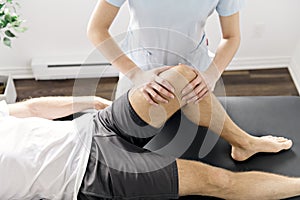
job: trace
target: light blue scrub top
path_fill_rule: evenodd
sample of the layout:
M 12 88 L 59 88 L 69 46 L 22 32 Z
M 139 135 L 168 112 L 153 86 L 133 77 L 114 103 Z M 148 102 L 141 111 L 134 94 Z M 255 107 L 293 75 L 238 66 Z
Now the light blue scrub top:
M 212 59 L 208 55 L 208 51 L 206 43 L 204 28 L 208 17 L 216 10 L 220 16 L 229 16 L 239 11 L 243 5 L 245 0 L 128 0 L 130 11 L 130 22 L 127 35 L 121 46 L 126 53 L 137 65 L 146 70 L 161 65 L 175 65 L 179 63 L 183 63 L 190 64 L 198 69 L 202 71 L 206 69 Z M 105 0 L 115 6 L 120 7 L 127 0 Z
M 203 72 L 209 65 L 212 59 L 209 54 L 206 42 L 205 30 L 205 25 L 208 17 L 216 10 L 220 16 L 230 16 L 240 11 L 246 0 L 127 0 L 129 5 L 130 13 L 130 21 L 126 37 L 120 45 L 124 52 L 140 67 L 145 70 L 153 69 L 153 68 L 165 65 L 176 65 L 179 63 L 188 64 Z M 117 7 L 121 7 L 126 0 L 105 0 L 109 3 Z

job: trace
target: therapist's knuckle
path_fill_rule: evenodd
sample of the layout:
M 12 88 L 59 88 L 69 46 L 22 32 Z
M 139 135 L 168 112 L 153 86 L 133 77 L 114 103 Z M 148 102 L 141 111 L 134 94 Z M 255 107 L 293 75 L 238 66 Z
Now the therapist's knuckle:
M 202 83 L 203 81 L 203 79 L 199 76 L 198 75 L 197 81 L 198 83 Z
M 143 93 L 144 93 L 145 89 L 145 86 L 143 86 L 139 88 L 139 91 Z
M 157 96 L 158 96 L 156 92 L 152 92 L 154 93 L 151 93 L 151 96 L 155 98 L 157 98 Z
M 207 92 L 208 91 L 202 91 L 200 94 L 201 97 L 205 95 Z
M 201 92 L 201 88 L 199 87 L 197 87 L 195 91 L 197 94 Z
M 195 93 L 191 93 L 189 97 L 191 99 L 195 97 L 197 95 Z
M 166 91 L 161 87 L 159 87 L 158 90 L 158 92 L 163 93 Z
M 152 82 L 149 82 L 145 84 L 145 87 L 148 88 L 152 86 Z
M 186 90 L 189 91 L 193 88 L 192 84 L 188 84 L 186 87 Z
M 192 83 L 193 88 L 194 87 L 198 85 L 200 84 L 198 83 L 200 83 L 198 79 L 193 82 Z

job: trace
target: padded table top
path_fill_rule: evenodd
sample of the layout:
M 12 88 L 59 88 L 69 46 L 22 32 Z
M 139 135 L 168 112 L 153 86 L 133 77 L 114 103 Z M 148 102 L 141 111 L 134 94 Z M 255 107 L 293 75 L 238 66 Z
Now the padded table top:
M 208 164 L 224 168 L 234 171 L 250 171 L 255 170 L 269 172 L 291 176 L 300 176 L 300 97 L 280 97 L 233 97 L 219 98 L 234 122 L 238 124 L 242 129 L 253 135 L 259 136 L 271 134 L 277 136 L 283 136 L 292 139 L 294 144 L 291 150 L 281 152 L 277 154 L 271 154 L 261 153 L 254 156 L 248 160 L 243 162 L 235 162 L 230 156 L 231 149 L 229 144 L 207 129 L 203 128 L 198 132 L 196 137 L 188 150 L 184 154 L 181 158 L 185 158 L 199 160 Z M 155 136 L 146 147 L 151 150 L 157 149 L 156 143 L 161 143 L 161 141 L 170 141 L 173 137 L 165 134 Z M 179 199 L 217 199 L 215 198 L 190 196 L 188 197 L 182 197 Z M 300 199 L 300 196 L 292 199 Z

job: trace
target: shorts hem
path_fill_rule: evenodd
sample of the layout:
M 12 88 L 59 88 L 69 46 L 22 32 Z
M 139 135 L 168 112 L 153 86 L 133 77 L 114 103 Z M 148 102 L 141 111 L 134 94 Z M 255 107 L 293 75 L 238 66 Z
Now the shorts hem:
M 175 161 L 172 166 L 173 172 L 173 178 L 172 176 L 173 180 L 172 178 L 173 182 L 173 190 L 174 194 L 172 194 L 177 196 L 174 198 L 178 199 L 179 197 L 179 182 L 178 169 L 177 162 Z

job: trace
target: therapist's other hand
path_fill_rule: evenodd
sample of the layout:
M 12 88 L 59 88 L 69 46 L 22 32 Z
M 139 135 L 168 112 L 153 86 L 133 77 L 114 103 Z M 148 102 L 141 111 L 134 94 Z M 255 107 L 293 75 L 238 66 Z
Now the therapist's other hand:
M 158 102 L 167 103 L 168 103 L 168 99 L 165 97 L 174 98 L 174 93 L 175 89 L 174 88 L 169 82 L 160 77 L 159 78 L 159 74 L 173 67 L 171 66 L 164 66 L 162 67 L 156 68 L 148 71 L 138 70 L 131 79 L 135 85 L 141 85 L 140 90 L 143 94 L 145 98 L 150 104 L 154 105 L 158 105 Z
M 211 89 L 207 83 L 206 79 L 205 78 L 205 74 L 200 72 L 197 70 L 191 67 L 190 67 L 197 75 L 182 91 L 182 100 L 185 101 L 187 102 L 185 103 L 197 103 L 203 99 L 203 98 Z

